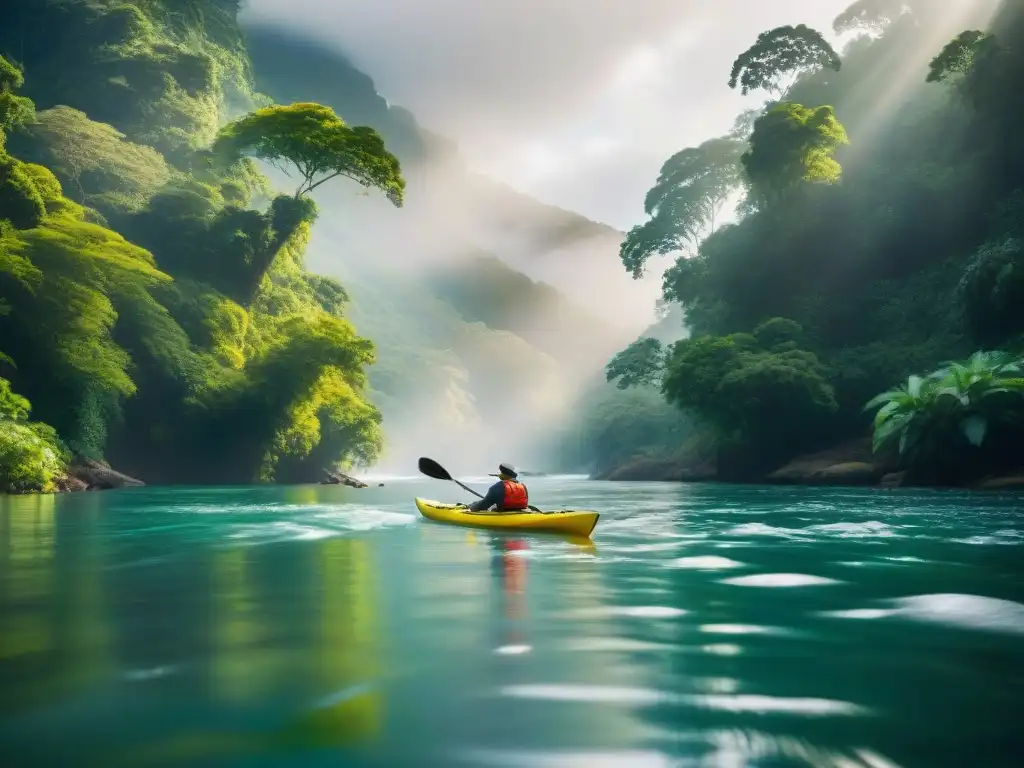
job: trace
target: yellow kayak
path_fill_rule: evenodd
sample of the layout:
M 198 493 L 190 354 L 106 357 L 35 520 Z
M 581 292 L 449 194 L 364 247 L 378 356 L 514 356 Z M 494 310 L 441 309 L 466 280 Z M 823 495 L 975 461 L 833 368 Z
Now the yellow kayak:
M 589 538 L 599 519 L 599 513 L 590 511 L 575 511 L 569 510 L 545 513 L 525 512 L 471 512 L 465 504 L 452 504 L 418 498 L 414 501 L 421 514 L 428 519 L 438 522 L 474 527 L 524 531 L 562 533 Z

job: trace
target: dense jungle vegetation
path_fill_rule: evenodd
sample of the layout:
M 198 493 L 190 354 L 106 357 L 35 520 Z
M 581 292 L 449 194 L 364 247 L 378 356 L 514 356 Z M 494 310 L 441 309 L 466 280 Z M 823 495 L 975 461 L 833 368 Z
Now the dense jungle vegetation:
M 259 480 L 317 480 L 323 466 L 371 462 L 381 449 L 380 413 L 366 396 L 366 366 L 374 361 L 374 347 L 344 317 L 347 294 L 339 282 L 306 272 L 302 255 L 318 211 L 308 192 L 338 176 L 379 191 L 400 206 L 405 188 L 399 164 L 374 129 L 347 126 L 330 108 L 310 103 L 278 107 L 253 91 L 248 57 L 237 22 L 238 0 L 146 0 L 129 4 L 112 0 L 25 0 L 5 9 L 0 36 L 0 369 L 0 490 L 50 490 L 71 458 L 107 459 L 124 471 L 157 482 L 251 482 Z M 290 169 L 298 188 L 275 196 L 252 157 Z
M 874 432 L 874 447 L 908 471 L 910 481 L 961 484 L 989 473 L 1024 464 L 1024 158 L 1019 134 L 1024 78 L 1024 2 L 977 3 L 973 29 L 965 29 L 946 3 L 927 0 L 859 0 L 834 20 L 834 31 L 845 44 L 839 54 L 818 31 L 802 25 L 766 31 L 736 59 L 728 86 L 770 96 L 762 108 L 743 114 L 730 134 L 681 151 L 666 161 L 644 204 L 649 218 L 630 232 L 620 248 L 623 265 L 637 279 L 658 256 L 676 256 L 663 281 L 664 300 L 682 307 L 690 337 L 672 344 L 642 337 L 607 364 L 607 379 L 622 388 L 657 393 L 693 418 L 721 478 L 756 479 L 799 453 Z M 720 223 L 738 200 L 736 220 Z

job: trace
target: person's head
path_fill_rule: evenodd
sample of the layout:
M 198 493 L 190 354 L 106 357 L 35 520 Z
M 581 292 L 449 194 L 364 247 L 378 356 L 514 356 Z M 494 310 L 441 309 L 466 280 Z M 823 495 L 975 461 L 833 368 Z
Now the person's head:
M 518 478 L 518 470 L 512 465 L 504 462 L 500 464 L 498 473 L 490 475 L 505 481 L 516 481 Z

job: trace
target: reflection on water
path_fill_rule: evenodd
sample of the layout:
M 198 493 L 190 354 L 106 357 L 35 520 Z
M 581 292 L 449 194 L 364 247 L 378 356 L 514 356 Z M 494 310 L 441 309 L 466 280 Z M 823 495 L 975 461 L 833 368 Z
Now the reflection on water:
M 260 620 L 265 615 L 255 601 L 253 594 L 252 576 L 248 561 L 249 549 L 211 551 L 211 582 L 209 594 L 211 605 L 212 627 L 211 679 L 215 696 L 227 700 L 244 701 L 256 694 L 266 692 L 259 689 L 266 671 L 259 659 L 260 642 L 265 631 Z
M 526 600 L 526 587 L 528 543 L 520 538 L 495 535 L 491 535 L 490 542 L 494 552 L 492 559 L 496 571 L 495 575 L 504 607 L 503 614 L 506 630 L 502 643 L 495 648 L 495 653 L 506 655 L 516 655 L 529 652 L 532 648 L 528 641 L 528 608 Z
M 315 707 L 299 724 L 299 730 L 305 729 L 320 744 L 348 744 L 356 741 L 367 742 L 379 737 L 383 716 L 383 696 L 380 691 L 380 678 L 383 673 L 381 658 L 385 643 L 378 628 L 375 607 L 382 599 L 374 574 L 371 544 L 357 539 L 332 539 L 324 543 L 320 550 L 320 637 L 317 646 L 315 675 L 320 685 L 326 685 L 333 693 Z
M 450 765 L 801 766 L 878 768 L 1016 766 L 1024 744 L 1017 713 L 1024 686 L 1024 526 L 1019 499 L 982 496 L 538 481 L 530 488 L 551 506 L 586 506 L 604 512 L 595 542 L 486 532 L 437 525 L 412 517 L 410 499 L 426 490 L 397 480 L 386 488 L 140 489 L 123 492 L 0 499 L 0 753 L 9 765 L 165 766 L 247 764 Z
M 55 628 L 47 613 L 53 599 L 55 542 L 54 519 L 54 499 L 51 495 L 18 498 L 8 513 L 0 517 L 0 558 L 0 585 L 5 609 L 0 617 L 0 659 L 25 662 L 27 658 L 53 651 L 55 641 Z

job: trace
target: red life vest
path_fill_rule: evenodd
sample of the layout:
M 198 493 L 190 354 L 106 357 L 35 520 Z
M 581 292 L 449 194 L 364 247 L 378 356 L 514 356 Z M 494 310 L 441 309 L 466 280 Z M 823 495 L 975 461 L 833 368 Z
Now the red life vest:
M 528 508 L 528 493 L 525 485 L 516 481 L 506 480 L 503 481 L 504 495 L 502 510 L 509 511 L 524 510 Z

